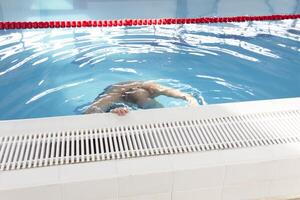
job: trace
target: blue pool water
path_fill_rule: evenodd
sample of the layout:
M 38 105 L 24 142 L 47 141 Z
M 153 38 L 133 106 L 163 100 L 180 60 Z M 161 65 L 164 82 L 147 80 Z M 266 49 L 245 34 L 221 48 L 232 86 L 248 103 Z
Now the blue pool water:
M 262 22 L 198 25 L 182 25 L 135 27 L 63 29 L 30 30 L 16 31 L 0 31 L 0 120 L 56 116 L 80 114 L 86 106 L 90 104 L 105 87 L 115 83 L 132 80 L 152 80 L 191 94 L 202 104 L 210 104 L 279 98 L 294 97 L 300 97 L 300 23 L 294 19 L 275 22 Z M 159 101 L 166 107 L 185 106 L 186 102 L 167 97 L 157 97 Z

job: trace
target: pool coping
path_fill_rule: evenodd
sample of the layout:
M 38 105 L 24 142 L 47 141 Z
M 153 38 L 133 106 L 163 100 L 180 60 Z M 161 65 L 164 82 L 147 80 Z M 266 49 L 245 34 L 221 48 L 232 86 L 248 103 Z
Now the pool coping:
M 30 134 L 44 132 L 57 132 L 77 130 L 104 128 L 109 128 L 114 127 L 136 125 L 148 123 L 159 123 L 169 121 L 189 120 L 222 117 L 245 114 L 253 114 L 262 111 L 267 112 L 282 111 L 287 110 L 300 109 L 300 97 L 296 98 L 289 98 L 265 100 L 251 101 L 206 105 L 194 107 L 179 107 L 133 111 L 125 116 L 117 116 L 116 114 L 108 113 L 81 115 L 64 116 L 40 118 L 9 120 L 0 120 L 0 136 L 24 134 Z

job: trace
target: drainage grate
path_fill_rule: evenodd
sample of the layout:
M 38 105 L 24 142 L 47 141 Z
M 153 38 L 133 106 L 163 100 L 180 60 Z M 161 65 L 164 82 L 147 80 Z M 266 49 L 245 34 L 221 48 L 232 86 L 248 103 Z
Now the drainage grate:
M 65 164 L 135 157 L 190 152 L 197 152 L 213 150 L 270 145 L 294 142 L 300 142 L 300 110 L 285 111 L 253 114 L 194 120 L 163 122 L 165 123 L 146 124 L 108 128 L 103 129 L 81 130 L 56 133 L 47 133 L 26 135 L 6 136 L 0 138 L 0 170 L 11 170 L 38 167 Z

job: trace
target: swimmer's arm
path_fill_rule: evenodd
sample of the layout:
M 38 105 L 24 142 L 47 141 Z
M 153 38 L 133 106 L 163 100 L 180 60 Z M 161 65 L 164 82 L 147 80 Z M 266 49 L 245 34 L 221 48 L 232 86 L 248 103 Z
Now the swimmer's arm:
M 154 91 L 155 95 L 163 95 L 171 97 L 176 98 L 182 99 L 188 101 L 189 105 L 193 106 L 197 106 L 199 105 L 196 99 L 191 95 L 169 87 L 160 85 L 155 83 L 148 83 L 144 86 L 146 86 L 146 88 Z
M 115 102 L 119 100 L 120 100 L 120 95 L 111 94 L 107 94 L 107 95 L 103 97 L 92 103 L 88 109 L 83 113 L 85 114 L 98 113 L 102 113 L 106 112 L 107 109 Z

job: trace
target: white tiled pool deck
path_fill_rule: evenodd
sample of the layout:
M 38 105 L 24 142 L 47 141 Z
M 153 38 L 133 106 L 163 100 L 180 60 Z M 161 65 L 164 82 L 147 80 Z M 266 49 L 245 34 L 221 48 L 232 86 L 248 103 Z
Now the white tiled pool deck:
M 225 200 L 240 199 L 292 198 L 300 196 L 300 142 L 295 142 L 280 144 L 212 151 L 196 152 L 145 157 L 139 157 L 128 159 L 118 159 L 105 161 L 63 165 L 6 171 L 0 171 L 0 199 L 10 200 L 19 199 L 67 200 L 118 199 L 158 199 L 163 200 L 178 199 L 221 199 Z M 116 125 L 130 125 L 142 123 L 155 123 L 165 120 L 174 120 L 217 117 L 264 112 L 269 112 L 300 109 L 300 98 L 289 99 L 236 103 L 205 106 L 197 108 L 166 109 L 148 110 L 133 112 L 124 118 L 109 114 L 97 114 L 85 116 L 76 116 L 14 121 L 1 121 L 1 136 L 9 134 L 15 135 L 29 133 L 37 133 L 48 131 L 66 130 L 93 127 L 110 127 Z M 300 134 L 300 129 L 295 131 Z

